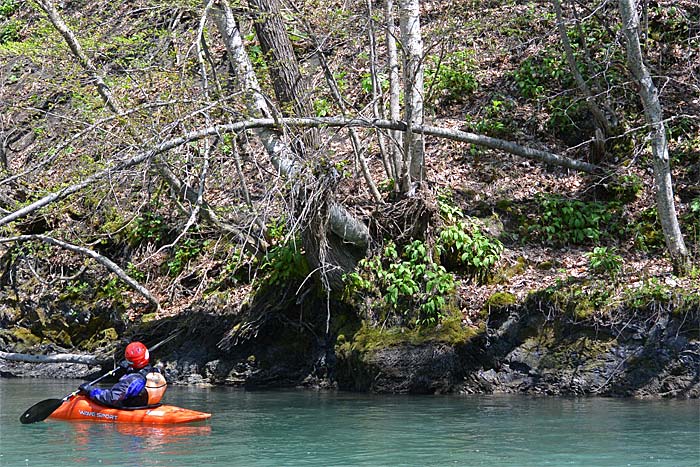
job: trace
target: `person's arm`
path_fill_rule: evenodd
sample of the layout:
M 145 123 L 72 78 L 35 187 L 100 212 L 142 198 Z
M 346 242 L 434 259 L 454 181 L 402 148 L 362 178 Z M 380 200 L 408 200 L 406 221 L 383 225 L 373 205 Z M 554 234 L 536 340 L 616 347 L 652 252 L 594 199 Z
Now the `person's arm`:
M 137 373 L 134 373 L 123 376 L 111 389 L 92 388 L 89 392 L 88 397 L 94 401 L 104 405 L 118 407 L 122 406 L 124 400 L 128 398 L 137 396 L 143 389 L 146 383 L 145 379 Z

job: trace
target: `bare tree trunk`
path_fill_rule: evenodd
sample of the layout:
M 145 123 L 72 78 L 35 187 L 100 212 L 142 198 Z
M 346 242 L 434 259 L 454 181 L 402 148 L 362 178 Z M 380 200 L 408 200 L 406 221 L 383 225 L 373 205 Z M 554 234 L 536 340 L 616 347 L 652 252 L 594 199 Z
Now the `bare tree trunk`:
M 578 69 L 571 44 L 569 40 L 565 23 L 563 17 L 560 0 L 552 0 L 553 5 L 557 19 L 557 25 L 561 41 L 564 49 L 567 62 L 578 88 L 585 98 L 587 106 L 594 118 L 597 127 L 603 130 L 604 137 L 610 134 L 611 130 L 611 125 L 603 111 L 597 103 L 594 95 Z
M 368 28 L 369 50 L 370 57 L 369 62 L 371 83 L 372 85 L 372 108 L 374 117 L 378 119 L 384 119 L 384 109 L 383 92 L 377 69 L 377 51 L 375 33 L 373 0 L 366 0 L 368 19 Z M 385 135 L 383 131 L 377 130 L 376 134 L 381 157 L 388 178 L 394 178 L 393 170 L 393 166 L 390 161 L 386 146 Z
M 389 70 L 389 107 L 390 111 L 389 115 L 389 119 L 393 121 L 400 121 L 400 72 L 396 40 L 397 33 L 395 25 L 394 12 L 394 4 L 393 0 L 386 0 L 385 20 L 386 22 L 386 39 L 387 55 Z M 401 166 L 403 142 L 403 134 L 398 131 L 390 131 L 390 145 L 389 149 L 393 163 L 393 175 L 395 183 L 395 190 L 399 188 L 399 179 L 401 171 Z
M 272 113 L 262 93 L 248 56 L 243 46 L 242 40 L 232 11 L 226 0 L 220 0 L 219 8 L 214 10 L 214 19 L 225 41 L 228 53 L 241 87 L 245 91 L 249 111 L 255 115 L 271 115 Z M 276 131 L 271 128 L 257 127 L 256 131 L 268 153 L 273 164 L 280 174 L 292 179 L 303 176 L 301 166 L 294 154 Z M 337 227 L 332 230 L 345 241 L 360 247 L 366 247 L 369 242 L 369 232 L 366 226 L 350 214 L 345 207 L 332 202 L 329 211 L 329 225 Z
M 255 12 L 254 25 L 259 42 L 269 68 L 275 94 L 280 105 L 283 115 L 294 116 L 314 116 L 313 107 L 306 81 L 301 74 L 299 65 L 291 42 L 288 36 L 281 16 L 279 0 L 249 0 L 249 4 Z M 320 143 L 318 129 L 310 129 L 302 139 L 306 147 L 311 150 L 316 149 Z M 302 156 L 304 151 L 299 151 Z
M 404 52 L 404 98 L 405 102 L 404 119 L 408 125 L 404 138 L 404 166 L 401 173 L 408 171 L 408 176 L 402 175 L 402 192 L 407 193 L 411 189 L 414 182 L 422 182 L 425 178 L 424 149 L 424 140 L 422 135 L 413 133 L 412 128 L 423 123 L 423 103 L 424 91 L 423 68 L 423 46 L 420 21 L 420 0 L 399 0 L 401 39 Z
M 105 82 L 90 59 L 84 52 L 80 44 L 70 28 L 65 23 L 54 6 L 51 0 L 38 0 L 39 6 L 44 10 L 55 29 L 61 34 L 76 58 L 95 84 L 100 95 L 109 109 L 120 117 L 128 115 L 114 98 L 109 87 Z M 163 163 L 153 157 L 155 167 L 159 174 L 176 194 L 181 195 L 190 202 L 197 203 L 200 197 L 197 192 L 183 182 Z M 233 234 L 240 237 L 241 231 L 230 225 L 221 221 L 205 201 L 200 202 L 203 217 L 226 233 Z M 127 118 L 123 118 L 129 133 L 139 144 L 143 144 L 143 140 Z M 248 245 L 255 245 L 252 249 L 257 250 L 259 246 L 265 248 L 264 241 L 258 245 L 249 235 L 243 235 L 242 240 Z M 118 165 L 124 168 L 137 164 L 138 162 L 132 163 L 138 156 L 132 160 Z M 102 173 L 116 173 L 115 168 Z M 100 174 L 97 178 L 101 178 Z
M 619 0 L 619 9 L 623 24 L 623 29 L 627 43 L 627 52 L 629 68 L 639 86 L 640 97 L 644 106 L 647 123 L 652 127 L 652 145 L 653 163 L 657 208 L 666 243 L 674 269 L 679 274 L 684 274 L 689 270 L 690 262 L 677 217 L 674 201 L 668 149 L 661 107 L 656 87 L 644 63 L 638 34 L 639 20 L 633 0 Z
M 41 241 L 48 244 L 54 245 L 67 250 L 76 252 L 90 257 L 94 259 L 116 275 L 120 279 L 145 298 L 158 309 L 160 309 L 160 305 L 158 301 L 148 290 L 133 279 L 122 269 L 116 264 L 108 258 L 90 249 L 62 241 L 48 236 L 35 234 L 33 235 L 25 235 L 7 238 L 0 238 L 0 243 L 16 243 L 30 241 Z
M 375 202 L 382 203 L 381 195 L 373 179 L 369 169 L 362 145 L 356 130 L 353 128 L 349 128 L 351 141 L 356 158 L 359 162 L 363 177 Z M 347 114 L 347 108 L 337 83 L 323 54 L 320 51 L 317 55 L 323 69 L 331 94 L 342 111 L 343 115 Z
M 0 219 L 0 227 L 27 216 L 41 208 L 72 195 L 89 186 L 105 179 L 120 171 L 147 161 L 156 155 L 197 140 L 208 137 L 228 133 L 236 133 L 250 129 L 267 129 L 278 128 L 282 125 L 309 127 L 341 127 L 380 128 L 397 131 L 406 131 L 406 125 L 402 122 L 370 120 L 332 117 L 328 118 L 305 118 L 255 119 L 215 126 L 187 133 L 177 138 L 165 141 L 154 147 L 149 149 L 114 167 L 108 168 L 84 179 L 77 183 L 51 193 L 16 211 L 11 212 Z M 520 156 L 524 158 L 588 173 L 598 173 L 601 169 L 596 165 L 537 149 L 525 147 L 515 143 L 500 139 L 453 129 L 423 125 L 412 128 L 413 132 L 490 148 Z M 331 225 L 339 225 L 337 234 L 341 235 L 344 231 L 357 233 L 357 237 L 345 239 L 358 246 L 366 245 L 369 239 L 366 227 L 362 228 L 362 223 L 347 226 L 343 225 L 349 214 L 342 206 L 337 206 L 337 217 L 334 221 L 331 213 Z M 293 175 L 297 169 L 292 165 L 289 172 Z

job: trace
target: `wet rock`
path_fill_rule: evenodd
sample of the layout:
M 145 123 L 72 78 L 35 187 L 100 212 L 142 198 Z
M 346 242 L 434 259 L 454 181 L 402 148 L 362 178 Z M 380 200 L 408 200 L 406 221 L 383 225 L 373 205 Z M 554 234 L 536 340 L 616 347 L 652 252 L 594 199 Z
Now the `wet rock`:
M 339 388 L 380 393 L 392 393 L 429 394 L 451 392 L 458 374 L 459 362 L 454 348 L 446 344 L 438 343 L 428 343 L 420 345 L 399 345 L 355 354 L 339 359 Z

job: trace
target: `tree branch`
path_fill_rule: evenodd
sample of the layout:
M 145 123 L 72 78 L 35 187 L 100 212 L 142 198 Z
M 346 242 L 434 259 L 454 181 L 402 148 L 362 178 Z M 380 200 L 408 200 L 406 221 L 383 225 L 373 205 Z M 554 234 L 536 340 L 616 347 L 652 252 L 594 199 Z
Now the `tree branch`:
M 48 195 L 0 219 L 0 227 L 21 218 L 39 209 L 79 191 L 95 182 L 108 177 L 112 174 L 145 161 L 154 156 L 191 142 L 211 136 L 227 133 L 237 133 L 248 129 L 263 128 L 277 128 L 284 125 L 306 127 L 349 127 L 378 128 L 390 130 L 406 131 L 407 125 L 403 122 L 396 122 L 385 120 L 374 120 L 337 117 L 317 117 L 313 118 L 273 118 L 254 119 L 214 126 L 187 133 L 179 137 L 162 142 L 152 149 L 136 155 L 130 159 L 115 166 L 94 174 L 77 184 L 69 186 Z M 595 165 L 536 149 L 525 147 L 515 143 L 500 139 L 453 129 L 422 125 L 411 128 L 414 132 L 436 137 L 483 146 L 521 156 L 525 158 L 588 173 L 599 173 L 602 169 Z M 286 174 L 294 174 L 297 169 L 290 161 L 290 165 Z
M 151 295 L 149 291 L 132 278 L 122 269 L 116 264 L 109 259 L 90 249 L 69 243 L 44 235 L 35 234 L 33 235 L 24 235 L 13 237 L 0 238 L 0 243 L 24 242 L 37 240 L 88 256 L 94 259 L 119 277 L 120 279 L 145 298 L 158 309 L 160 309 L 160 305 L 157 299 Z
M 0 351 L 0 359 L 17 362 L 36 363 L 72 363 L 83 364 L 91 366 L 101 365 L 103 362 L 96 357 L 91 355 L 71 354 L 37 355 L 26 354 Z

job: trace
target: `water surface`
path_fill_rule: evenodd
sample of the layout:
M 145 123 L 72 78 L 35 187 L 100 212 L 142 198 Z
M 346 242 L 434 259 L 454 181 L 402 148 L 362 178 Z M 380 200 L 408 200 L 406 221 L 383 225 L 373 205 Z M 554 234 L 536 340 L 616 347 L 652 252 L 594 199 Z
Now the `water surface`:
M 24 410 L 42 399 L 60 397 L 74 390 L 80 381 L 0 379 L 0 466 L 191 466 L 200 465 L 243 466 L 520 466 L 637 466 L 700 467 L 700 401 L 649 401 L 591 398 L 536 398 L 524 396 L 377 396 L 339 392 L 287 391 L 246 392 L 242 390 L 170 387 L 165 397 L 166 403 L 214 413 L 210 422 L 188 425 L 158 427 L 103 423 L 50 421 L 22 426 L 17 419 Z

